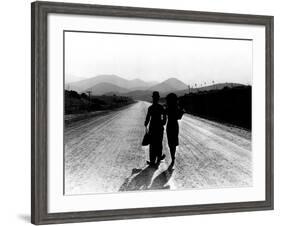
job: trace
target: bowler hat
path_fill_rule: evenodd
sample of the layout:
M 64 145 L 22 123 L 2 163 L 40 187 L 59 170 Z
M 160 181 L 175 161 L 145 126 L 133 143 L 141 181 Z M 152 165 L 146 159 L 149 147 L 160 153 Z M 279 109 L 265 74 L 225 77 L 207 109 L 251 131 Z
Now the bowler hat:
M 158 91 L 155 91 L 152 93 L 152 97 L 158 97 L 159 99 L 160 96 Z

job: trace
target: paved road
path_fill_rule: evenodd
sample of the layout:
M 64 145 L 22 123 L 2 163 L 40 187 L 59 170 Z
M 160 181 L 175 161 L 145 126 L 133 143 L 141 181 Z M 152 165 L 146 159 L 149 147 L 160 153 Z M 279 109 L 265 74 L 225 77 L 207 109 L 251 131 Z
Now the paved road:
M 149 102 L 139 102 L 123 109 L 89 119 L 79 121 L 67 126 L 65 130 L 65 194 L 70 195 L 138 190 L 159 189 L 187 189 L 198 188 L 202 189 L 222 187 L 252 186 L 251 133 L 237 128 L 230 127 L 189 115 L 185 115 L 180 122 L 180 144 L 177 151 L 174 170 L 168 168 L 170 162 L 169 151 L 165 134 L 163 142 L 164 152 L 167 157 L 162 162 L 157 170 L 146 167 L 146 162 L 148 155 L 148 148 L 140 146 L 144 133 L 144 120 Z

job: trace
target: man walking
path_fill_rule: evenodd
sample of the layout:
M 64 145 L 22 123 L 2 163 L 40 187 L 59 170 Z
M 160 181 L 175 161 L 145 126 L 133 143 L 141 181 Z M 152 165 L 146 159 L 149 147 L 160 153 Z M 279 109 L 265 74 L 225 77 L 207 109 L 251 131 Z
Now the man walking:
M 158 103 L 160 98 L 159 92 L 155 91 L 154 91 L 152 95 L 153 102 L 152 104 L 148 109 L 144 125 L 145 125 L 147 131 L 147 127 L 149 123 L 149 127 L 148 131 L 150 138 L 150 143 L 149 152 L 150 160 L 149 162 L 147 161 L 148 164 L 153 167 L 157 167 L 161 160 L 165 158 L 165 155 L 162 155 L 162 146 L 163 136 L 164 126 L 166 123 L 166 115 L 163 106 Z

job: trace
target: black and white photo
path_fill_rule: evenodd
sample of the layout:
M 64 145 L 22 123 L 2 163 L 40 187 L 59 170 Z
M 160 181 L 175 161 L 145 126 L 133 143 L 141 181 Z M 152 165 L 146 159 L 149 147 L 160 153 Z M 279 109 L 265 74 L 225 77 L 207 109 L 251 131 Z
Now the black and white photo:
M 64 99 L 65 113 L 65 195 L 122 192 L 129 191 L 167 189 L 202 189 L 252 186 L 252 157 L 251 140 L 252 104 L 251 100 L 252 78 L 252 41 L 248 39 L 230 39 L 142 34 L 131 34 L 76 31 L 64 31 L 65 95 Z M 142 146 L 142 140 L 145 133 L 149 136 L 148 145 Z

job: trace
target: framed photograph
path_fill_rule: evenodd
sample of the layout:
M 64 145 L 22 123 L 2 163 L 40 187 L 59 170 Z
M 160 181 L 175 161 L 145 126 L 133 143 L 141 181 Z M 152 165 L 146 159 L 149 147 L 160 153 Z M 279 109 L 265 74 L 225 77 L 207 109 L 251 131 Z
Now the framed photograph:
M 43 224 L 171 216 L 246 211 L 273 210 L 273 16 L 267 16 L 144 8 L 49 2 L 35 2 L 31 4 L 32 20 L 32 192 L 32 224 Z

